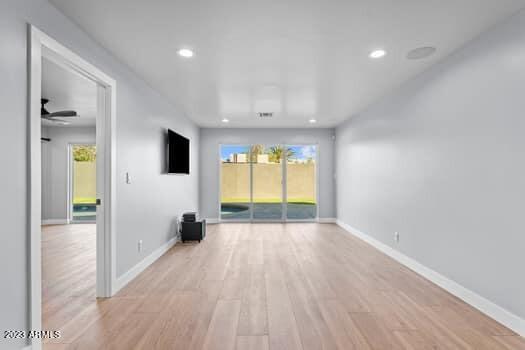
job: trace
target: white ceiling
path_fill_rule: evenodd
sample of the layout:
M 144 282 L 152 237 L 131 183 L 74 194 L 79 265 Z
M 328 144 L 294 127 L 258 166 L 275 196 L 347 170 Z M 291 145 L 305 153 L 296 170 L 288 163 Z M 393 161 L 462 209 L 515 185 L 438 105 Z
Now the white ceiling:
M 225 117 L 230 119 L 229 127 L 332 127 L 358 112 L 396 86 L 439 60 L 497 22 L 514 13 L 525 5 L 525 0 L 256 0 L 148 0 L 50 0 L 58 8 L 82 27 L 100 43 L 145 79 L 149 84 L 169 98 L 199 125 L 208 127 L 227 126 L 219 121 Z M 408 51 L 419 46 L 436 46 L 438 51 L 426 60 L 412 61 L 405 58 Z M 368 53 L 377 47 L 389 51 L 386 57 L 376 60 L 368 59 Z M 192 58 L 183 58 L 176 55 L 179 48 L 192 48 L 196 55 Z M 260 119 L 255 112 L 268 112 L 261 109 L 274 109 L 275 117 Z M 307 120 L 313 117 L 319 121 L 311 126 Z
M 97 107 L 97 87 L 95 83 L 70 70 L 66 69 L 45 58 L 42 61 L 42 97 L 50 99 L 45 108 L 50 112 L 54 112 L 62 110 L 73 110 L 77 111 L 78 117 L 64 117 L 59 119 L 66 120 L 71 123 L 68 125 L 62 125 L 42 119 L 42 124 L 46 126 L 66 127 L 75 126 L 79 127 L 84 126 L 95 126 Z

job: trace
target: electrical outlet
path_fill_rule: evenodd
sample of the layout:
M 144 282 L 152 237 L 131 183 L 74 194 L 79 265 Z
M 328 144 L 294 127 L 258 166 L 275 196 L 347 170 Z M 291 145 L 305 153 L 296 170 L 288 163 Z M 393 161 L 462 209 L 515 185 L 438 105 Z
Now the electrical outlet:
M 400 236 L 398 232 L 395 232 L 394 235 L 394 240 L 397 244 L 398 242 L 399 244 Z
M 138 242 L 138 252 L 142 252 L 143 246 L 143 242 L 144 241 L 140 240 Z

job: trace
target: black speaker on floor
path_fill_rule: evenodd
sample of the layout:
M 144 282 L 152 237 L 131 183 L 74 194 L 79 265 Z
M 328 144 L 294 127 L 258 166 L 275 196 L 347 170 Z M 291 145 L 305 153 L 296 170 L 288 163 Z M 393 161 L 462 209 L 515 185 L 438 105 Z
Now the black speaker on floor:
M 192 241 L 196 240 L 200 242 L 200 241 L 204 239 L 206 234 L 206 220 L 198 220 L 196 213 L 184 213 L 182 218 L 181 225 L 181 240 L 183 243 L 187 241 Z

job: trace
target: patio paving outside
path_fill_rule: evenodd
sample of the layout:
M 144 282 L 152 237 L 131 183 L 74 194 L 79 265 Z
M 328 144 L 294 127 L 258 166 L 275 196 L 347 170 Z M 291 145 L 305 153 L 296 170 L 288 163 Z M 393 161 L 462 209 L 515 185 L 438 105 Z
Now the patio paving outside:
M 92 222 L 96 221 L 96 203 L 74 203 L 72 217 L 73 221 L 77 221 L 77 222 L 81 221 Z
M 221 203 L 221 219 L 228 220 L 245 220 L 250 219 L 250 207 L 249 203 L 244 202 L 242 203 Z M 287 218 L 290 219 L 302 220 L 307 219 L 315 219 L 316 217 L 317 208 L 315 203 L 287 203 Z M 265 220 L 280 220 L 282 217 L 282 203 L 254 203 L 254 211 L 253 215 L 254 219 Z

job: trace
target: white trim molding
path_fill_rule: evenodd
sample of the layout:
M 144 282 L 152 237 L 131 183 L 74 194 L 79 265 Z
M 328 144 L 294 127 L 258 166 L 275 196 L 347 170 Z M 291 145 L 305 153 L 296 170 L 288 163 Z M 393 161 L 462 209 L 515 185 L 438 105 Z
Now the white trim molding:
M 447 291 L 477 309 L 481 312 L 512 330 L 521 336 L 525 336 L 525 320 L 483 297 L 452 280 L 425 266 L 413 259 L 374 238 L 351 226 L 337 219 L 337 225 L 341 227 L 349 233 L 358 238 L 368 243 L 380 251 Z
M 207 218 L 205 219 L 207 224 L 217 224 L 219 223 L 219 219 L 217 218 Z
M 97 297 L 110 297 L 116 278 L 116 125 L 116 81 L 94 66 L 32 25 L 28 24 L 29 90 L 28 98 L 29 146 L 28 155 L 30 162 L 28 223 L 30 234 L 30 329 L 41 330 L 41 293 L 42 287 L 41 264 L 41 121 L 40 109 L 42 68 L 42 57 L 48 59 L 62 67 L 75 72 L 97 84 L 97 197 L 102 200 L 97 210 L 97 264 L 96 268 L 97 288 L 96 293 Z M 42 348 L 42 340 L 37 338 L 32 340 L 31 348 L 38 350 Z
M 130 282 L 148 267 L 152 264 L 170 249 L 176 244 L 178 238 L 174 237 L 158 248 L 129 270 L 121 276 L 117 278 L 116 282 L 112 291 L 112 296 L 116 293 Z
M 68 220 L 69 219 L 43 219 L 41 223 L 43 225 L 64 225 L 69 223 Z

